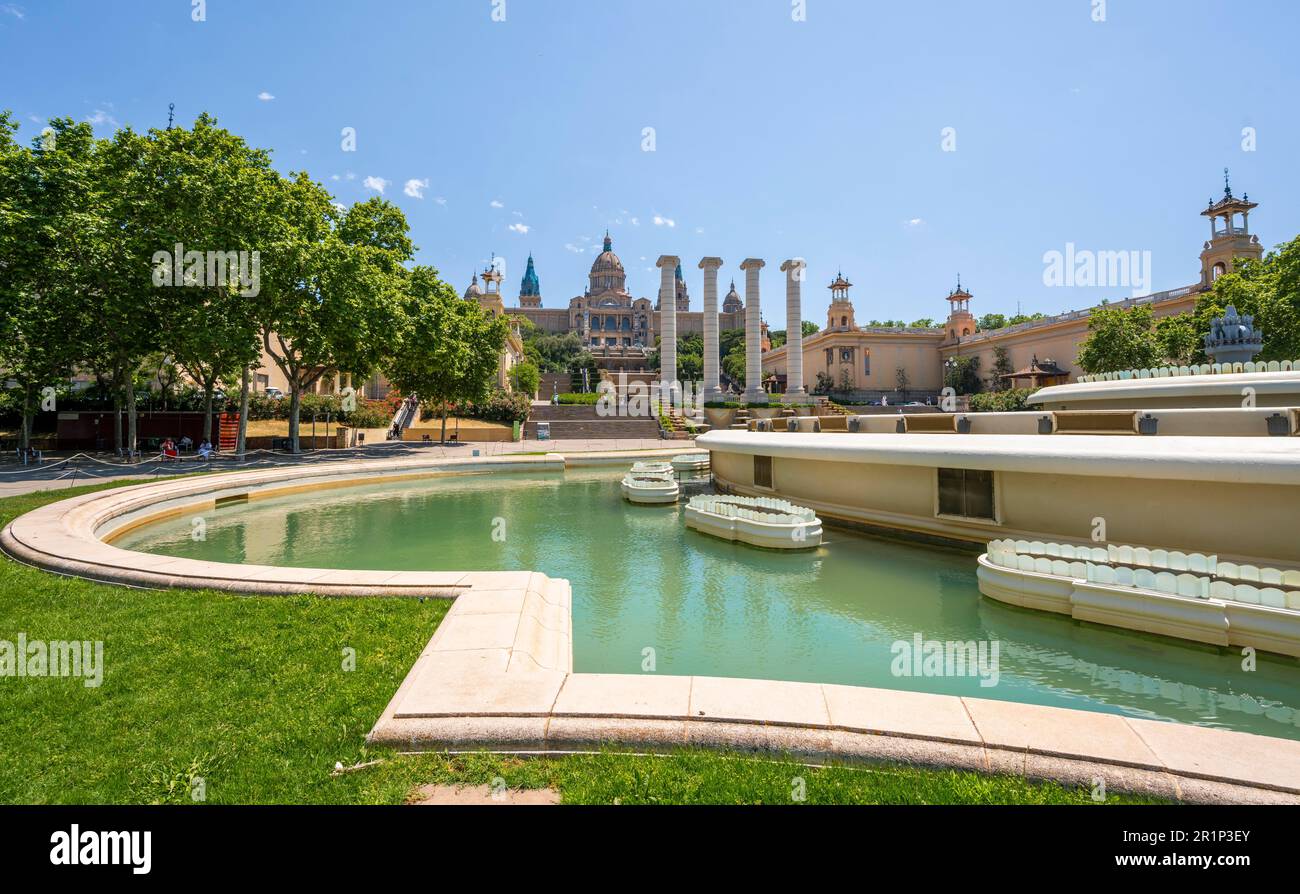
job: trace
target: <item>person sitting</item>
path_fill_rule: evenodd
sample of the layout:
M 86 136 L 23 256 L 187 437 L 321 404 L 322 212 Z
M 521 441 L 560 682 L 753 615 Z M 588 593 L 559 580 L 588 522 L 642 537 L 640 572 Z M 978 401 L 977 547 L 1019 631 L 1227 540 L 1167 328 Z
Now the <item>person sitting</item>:
M 187 435 L 183 435 L 179 441 L 179 447 L 182 452 L 188 452 L 192 450 L 193 446 L 193 440 Z
M 204 439 L 198 449 L 198 457 L 205 461 L 209 460 L 214 451 L 212 445 L 209 440 Z
M 161 446 L 162 454 L 165 461 L 175 459 L 179 459 L 179 453 L 175 442 L 170 437 L 166 438 Z

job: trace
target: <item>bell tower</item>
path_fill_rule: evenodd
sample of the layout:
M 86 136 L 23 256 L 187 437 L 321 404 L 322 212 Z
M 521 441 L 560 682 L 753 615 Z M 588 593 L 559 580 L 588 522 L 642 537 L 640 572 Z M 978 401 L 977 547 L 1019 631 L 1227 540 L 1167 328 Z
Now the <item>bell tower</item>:
M 1201 289 L 1210 289 L 1219 276 L 1233 270 L 1236 258 L 1260 259 L 1263 255 L 1263 248 L 1257 236 L 1251 236 L 1248 227 L 1248 214 L 1258 205 L 1249 201 L 1248 194 L 1238 198 L 1233 196 L 1230 185 L 1228 168 L 1224 168 L 1224 196 L 1218 201 L 1211 200 L 1201 215 L 1209 218 L 1211 227 L 1211 239 L 1206 242 L 1200 257 L 1202 266 Z M 1236 225 L 1236 215 L 1241 215 L 1241 226 Z
M 500 289 L 504 277 L 493 253 L 491 262 L 481 275 L 483 286 L 482 293 L 477 296 L 480 306 L 491 313 L 499 315 L 504 313 L 504 305 Z
M 962 287 L 959 274 L 956 288 L 949 295 L 947 299 L 950 303 L 950 312 L 945 325 L 946 335 L 945 342 L 954 342 L 974 334 L 977 329 L 977 322 L 969 308 L 969 302 L 973 296 Z
M 842 272 L 838 272 L 836 278 L 828 287 L 832 293 L 832 299 L 828 309 L 827 326 L 827 331 L 850 331 L 857 328 L 854 316 L 854 309 L 849 297 L 849 290 L 853 285 L 843 277 Z

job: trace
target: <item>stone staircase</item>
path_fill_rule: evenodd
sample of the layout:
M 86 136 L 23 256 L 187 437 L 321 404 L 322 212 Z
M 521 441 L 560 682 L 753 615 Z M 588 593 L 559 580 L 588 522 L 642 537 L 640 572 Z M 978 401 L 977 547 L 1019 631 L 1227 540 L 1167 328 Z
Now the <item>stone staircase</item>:
M 524 439 L 536 440 L 537 423 L 544 421 L 550 423 L 550 435 L 552 439 L 648 439 L 661 437 L 658 419 L 649 418 L 603 417 L 598 415 L 595 406 L 589 405 L 553 406 L 555 405 L 533 405 L 529 420 L 524 427 Z

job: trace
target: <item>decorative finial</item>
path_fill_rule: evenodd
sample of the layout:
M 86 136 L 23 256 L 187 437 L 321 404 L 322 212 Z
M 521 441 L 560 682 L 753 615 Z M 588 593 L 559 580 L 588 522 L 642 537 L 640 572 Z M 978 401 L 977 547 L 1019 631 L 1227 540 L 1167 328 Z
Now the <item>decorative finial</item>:
M 1229 178 L 1229 169 L 1225 166 L 1224 171 L 1225 188 L 1224 193 L 1226 198 L 1230 198 L 1232 197 Z
M 174 120 L 174 112 L 175 106 L 174 102 L 169 104 L 169 111 L 168 124 L 167 128 L 168 130 L 172 129 Z

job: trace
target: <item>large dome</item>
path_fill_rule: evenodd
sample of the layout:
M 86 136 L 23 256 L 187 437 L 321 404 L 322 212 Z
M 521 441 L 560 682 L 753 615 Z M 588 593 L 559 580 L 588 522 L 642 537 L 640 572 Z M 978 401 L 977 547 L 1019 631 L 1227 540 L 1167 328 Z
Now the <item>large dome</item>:
M 590 293 L 595 294 L 611 291 L 623 292 L 626 278 L 624 266 L 612 249 L 612 240 L 607 231 L 604 241 L 603 250 L 597 257 L 593 263 L 590 275 Z

